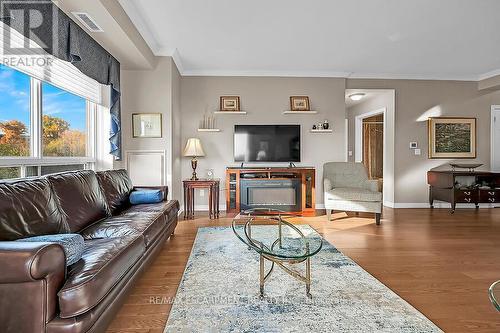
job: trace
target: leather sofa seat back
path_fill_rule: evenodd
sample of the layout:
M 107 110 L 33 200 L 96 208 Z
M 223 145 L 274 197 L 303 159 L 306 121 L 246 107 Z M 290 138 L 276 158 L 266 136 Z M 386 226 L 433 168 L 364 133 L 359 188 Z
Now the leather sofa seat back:
M 133 189 L 133 184 L 126 170 L 120 169 L 122 170 L 112 170 L 97 172 L 97 177 L 107 202 L 112 215 L 116 215 L 123 210 L 130 207 L 129 196 Z
M 0 183 L 0 241 L 9 241 L 34 236 L 59 233 L 68 233 L 70 230 L 65 217 L 58 207 L 57 199 L 47 179 L 31 179 L 12 182 Z
M 78 232 L 87 226 L 97 221 L 109 216 L 109 209 L 100 187 L 95 173 L 90 170 L 85 170 L 51 175 L 47 177 L 59 201 L 61 209 L 67 217 L 69 228 L 71 232 Z

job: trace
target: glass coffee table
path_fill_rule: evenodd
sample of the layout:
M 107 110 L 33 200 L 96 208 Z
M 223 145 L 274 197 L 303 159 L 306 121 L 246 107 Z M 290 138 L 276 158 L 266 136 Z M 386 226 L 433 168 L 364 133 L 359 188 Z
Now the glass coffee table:
M 306 284 L 306 295 L 311 298 L 310 290 L 311 284 L 311 263 L 310 258 L 319 252 L 322 247 L 322 238 L 316 233 L 306 235 L 296 226 L 288 222 L 284 218 L 288 213 L 276 209 L 258 208 L 244 211 L 240 213 L 240 218 L 233 219 L 232 224 L 232 228 L 235 234 L 243 243 L 247 245 L 249 250 L 255 250 L 260 256 L 260 296 L 264 297 L 264 285 L 273 271 L 275 265 L 279 266 L 284 271 L 298 280 Z M 305 263 L 305 274 L 298 271 L 292 265 Z M 265 264 L 266 260 L 271 262 L 271 266 L 266 273 Z M 272 226 L 274 228 L 258 229 L 260 225 Z

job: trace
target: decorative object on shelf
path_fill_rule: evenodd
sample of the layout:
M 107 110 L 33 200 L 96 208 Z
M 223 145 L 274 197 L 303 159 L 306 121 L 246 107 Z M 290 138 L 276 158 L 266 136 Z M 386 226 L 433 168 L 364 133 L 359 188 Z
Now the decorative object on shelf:
M 317 125 L 317 129 L 319 130 L 323 130 L 324 128 L 323 127 L 323 123 L 321 122 L 320 121 Z
M 211 116 L 206 114 L 205 113 L 202 120 L 201 120 L 199 125 L 199 129 L 215 129 L 215 116 Z
M 183 154 L 183 156 L 188 157 L 192 157 L 191 164 L 193 171 L 192 177 L 191 180 L 198 180 L 196 172 L 197 164 L 197 157 L 201 157 L 205 156 L 205 154 L 201 144 L 201 141 L 197 138 L 189 138 L 185 147 Z
M 291 96 L 290 99 L 290 109 L 293 111 L 310 111 L 310 107 L 309 98 L 308 96 Z
M 317 126 L 315 125 L 313 125 L 312 128 L 313 130 L 317 130 Z
M 468 169 L 469 172 L 475 171 L 475 169 L 480 167 L 484 164 L 480 163 L 464 164 L 450 163 L 450 167 L 451 166 L 453 171 L 455 171 L 457 169 Z
M 428 118 L 429 153 L 429 158 L 476 158 L 476 118 L 463 118 L 441 117 Z
M 162 113 L 132 113 L 133 138 L 162 138 Z
M 238 96 L 221 96 L 220 99 L 220 111 L 234 111 L 239 112 L 240 110 L 240 97 Z
M 324 120 L 323 125 L 323 129 L 328 130 L 330 125 L 329 124 L 328 120 Z

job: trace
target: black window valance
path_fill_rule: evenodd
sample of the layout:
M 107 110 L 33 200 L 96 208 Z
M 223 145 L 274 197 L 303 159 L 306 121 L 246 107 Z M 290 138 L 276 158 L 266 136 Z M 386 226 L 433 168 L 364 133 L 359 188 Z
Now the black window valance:
M 0 0 L 0 20 L 4 23 L 40 45 L 46 52 L 60 59 L 70 62 L 83 73 L 100 83 L 111 87 L 111 99 L 110 103 L 111 123 L 110 139 L 111 149 L 110 153 L 121 160 L 121 118 L 120 95 L 120 63 L 108 52 L 51 1 L 43 0 L 30 0 L 22 1 Z M 19 55 L 22 50 L 14 50 Z

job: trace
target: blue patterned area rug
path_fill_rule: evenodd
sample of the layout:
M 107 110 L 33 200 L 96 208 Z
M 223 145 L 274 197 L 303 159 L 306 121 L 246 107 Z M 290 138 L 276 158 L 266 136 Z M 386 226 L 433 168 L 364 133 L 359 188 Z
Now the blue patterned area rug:
M 307 298 L 304 284 L 276 267 L 265 285 L 265 299 L 259 299 L 259 256 L 255 251 L 249 250 L 234 234 L 230 227 L 199 228 L 196 239 L 165 328 L 165 332 L 367 332 L 442 332 L 439 328 L 418 311 L 325 240 L 322 249 L 311 261 L 312 271 L 311 299 Z M 252 235 L 260 233 L 274 237 L 270 226 L 253 226 Z M 300 225 L 300 229 L 306 234 L 317 233 L 308 225 Z M 298 264 L 295 268 L 299 269 L 305 266 Z

